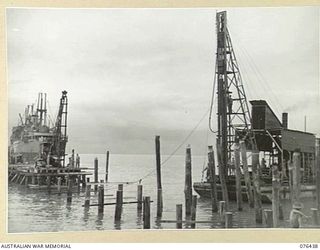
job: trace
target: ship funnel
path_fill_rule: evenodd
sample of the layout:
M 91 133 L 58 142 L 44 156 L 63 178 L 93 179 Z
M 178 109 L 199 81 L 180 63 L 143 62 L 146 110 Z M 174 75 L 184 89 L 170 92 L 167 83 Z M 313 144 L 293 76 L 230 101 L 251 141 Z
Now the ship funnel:
M 286 129 L 288 128 L 288 113 L 284 112 L 283 114 L 282 112 L 282 127 Z

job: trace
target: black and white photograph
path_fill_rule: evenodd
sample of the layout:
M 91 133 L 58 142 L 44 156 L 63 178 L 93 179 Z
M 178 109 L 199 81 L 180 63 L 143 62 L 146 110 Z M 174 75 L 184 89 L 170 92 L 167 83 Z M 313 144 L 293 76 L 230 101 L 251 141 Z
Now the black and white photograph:
M 5 19 L 7 58 L 8 126 L 7 201 L 6 226 L 8 234 L 95 231 L 162 230 L 301 229 L 320 228 L 320 118 L 319 57 L 319 6 L 308 7 L 148 8 L 38 8 L 14 7 L 6 8 Z

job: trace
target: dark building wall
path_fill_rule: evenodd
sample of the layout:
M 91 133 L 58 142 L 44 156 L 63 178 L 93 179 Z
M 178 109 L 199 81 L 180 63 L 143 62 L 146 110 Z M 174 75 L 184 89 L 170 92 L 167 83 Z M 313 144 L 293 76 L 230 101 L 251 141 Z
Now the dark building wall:
M 265 107 L 263 106 L 253 106 L 252 109 L 252 123 L 253 129 L 265 129 Z
M 282 132 L 282 139 L 281 137 L 282 144 L 282 148 L 285 150 L 290 151 L 288 152 L 293 151 L 297 149 L 301 150 L 301 152 L 310 153 L 314 153 L 315 151 L 315 136 L 312 134 L 299 131 L 283 129 Z
M 282 124 L 281 123 L 267 103 L 266 101 L 262 100 L 255 100 L 250 102 L 252 105 L 252 123 L 253 129 L 268 129 L 266 130 L 273 129 L 278 129 L 282 128 Z
M 250 102 L 252 106 L 252 125 L 253 129 L 258 130 L 255 132 L 258 149 L 262 151 L 272 151 L 272 141 L 266 132 L 259 131 L 260 130 L 268 130 L 272 135 L 277 135 L 276 139 L 278 144 L 285 150 L 291 152 L 298 149 L 302 152 L 309 153 L 314 153 L 315 147 L 315 137 L 313 134 L 300 131 L 292 130 L 286 128 L 288 122 L 287 120 L 288 114 L 285 114 L 284 121 L 284 127 L 282 124 L 269 106 L 266 101 L 262 100 L 254 100 Z

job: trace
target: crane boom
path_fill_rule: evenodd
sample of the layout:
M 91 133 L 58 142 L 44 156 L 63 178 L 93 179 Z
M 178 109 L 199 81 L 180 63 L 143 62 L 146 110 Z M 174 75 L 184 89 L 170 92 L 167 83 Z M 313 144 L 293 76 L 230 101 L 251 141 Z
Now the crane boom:
M 59 162 L 61 166 L 65 167 L 65 151 L 67 140 L 67 105 L 68 107 L 67 91 L 63 90 L 65 91 L 62 91 L 62 96 L 60 100 L 60 103 L 56 120 L 54 131 L 54 139 L 51 152 L 52 156 L 54 155 L 57 157 L 57 161 Z

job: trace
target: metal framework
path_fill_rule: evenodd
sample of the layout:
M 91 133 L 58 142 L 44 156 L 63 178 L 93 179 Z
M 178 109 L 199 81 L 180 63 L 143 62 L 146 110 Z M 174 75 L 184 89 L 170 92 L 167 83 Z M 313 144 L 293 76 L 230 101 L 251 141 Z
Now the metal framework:
M 52 152 L 54 156 L 55 154 L 59 163 L 60 162 L 61 166 L 65 167 L 65 149 L 67 141 L 67 105 L 68 107 L 67 91 L 62 91 L 62 96 L 60 100 L 60 104 L 58 113 L 55 126 L 55 132 L 53 148 Z
M 218 135 L 217 142 L 221 149 L 221 163 L 227 175 L 227 166 L 230 164 L 233 143 L 240 139 L 248 138 L 251 125 L 250 124 L 251 118 L 239 68 L 232 45 L 231 39 L 227 27 L 227 18 L 226 11 L 218 12 L 216 16 L 217 34 L 216 73 L 218 100 Z

